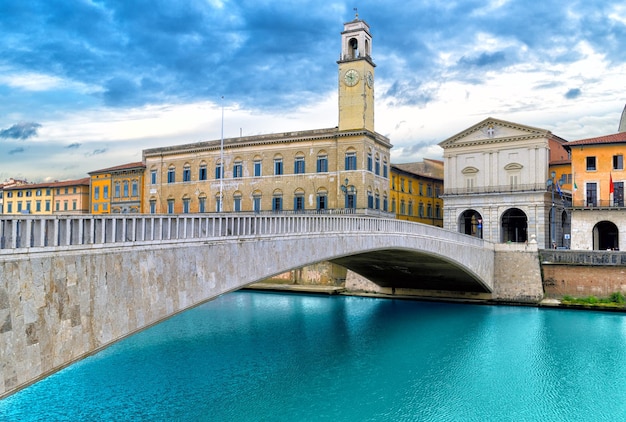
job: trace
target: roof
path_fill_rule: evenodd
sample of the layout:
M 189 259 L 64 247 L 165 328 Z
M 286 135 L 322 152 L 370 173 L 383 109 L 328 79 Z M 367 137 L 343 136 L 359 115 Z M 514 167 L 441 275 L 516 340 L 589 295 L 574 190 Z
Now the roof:
M 391 164 L 392 167 L 401 171 L 424 177 L 443 180 L 444 173 L 443 168 L 444 162 L 439 160 L 425 159 L 421 162 L 397 164 Z
M 88 172 L 88 174 L 103 173 L 108 173 L 112 172 L 132 169 L 139 168 L 145 168 L 145 164 L 141 161 L 139 162 L 134 162 L 120 165 L 103 169 L 91 171 L 92 172 Z
M 4 188 L 4 190 L 22 190 L 27 189 L 48 188 L 83 185 L 88 186 L 90 185 L 90 177 L 78 179 L 73 180 L 48 182 L 41 183 L 25 184 L 9 186 Z
M 626 143 L 626 132 L 622 132 L 593 138 L 589 138 L 570 142 L 564 144 L 564 147 L 568 148 L 567 147 L 583 145 L 594 145 L 613 144 Z

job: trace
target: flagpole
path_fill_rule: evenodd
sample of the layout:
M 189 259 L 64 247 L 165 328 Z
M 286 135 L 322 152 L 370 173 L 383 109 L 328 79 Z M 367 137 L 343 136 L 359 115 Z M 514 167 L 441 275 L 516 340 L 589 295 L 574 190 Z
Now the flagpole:
M 221 132 L 220 155 L 220 180 L 219 203 L 219 207 L 218 212 L 223 212 L 223 189 L 224 167 L 224 95 L 221 98 Z

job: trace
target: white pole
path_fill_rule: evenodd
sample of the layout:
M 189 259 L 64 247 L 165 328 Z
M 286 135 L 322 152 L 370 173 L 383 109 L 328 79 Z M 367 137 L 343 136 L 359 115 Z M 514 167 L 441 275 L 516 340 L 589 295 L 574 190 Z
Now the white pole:
M 219 207 L 218 212 L 223 212 L 223 189 L 224 167 L 224 104 L 223 102 L 224 98 L 222 95 L 221 100 L 222 98 L 221 131 L 221 137 L 220 160 L 220 178 Z

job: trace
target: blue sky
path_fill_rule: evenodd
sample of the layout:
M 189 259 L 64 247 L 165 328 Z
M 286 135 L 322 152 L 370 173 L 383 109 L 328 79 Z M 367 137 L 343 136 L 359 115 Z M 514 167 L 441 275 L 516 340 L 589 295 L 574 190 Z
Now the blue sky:
M 354 19 L 354 7 L 371 28 L 376 69 L 376 130 L 392 140 L 392 163 L 442 157 L 438 143 L 489 116 L 550 130 L 568 141 L 615 133 L 626 101 L 626 6 L 622 0 L 544 1 L 512 0 L 408 1 L 215 0 L 1 0 L 0 9 L 0 181 L 13 177 L 36 182 L 85 177 L 89 171 L 140 160 L 142 149 L 220 138 L 222 106 L 224 108 L 224 137 L 332 127 L 337 126 L 337 64 L 343 23 Z

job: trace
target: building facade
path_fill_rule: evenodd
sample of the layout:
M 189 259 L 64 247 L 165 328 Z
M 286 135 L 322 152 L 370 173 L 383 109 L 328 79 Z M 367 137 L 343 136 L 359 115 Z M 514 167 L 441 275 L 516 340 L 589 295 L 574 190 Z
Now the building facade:
M 143 162 L 134 162 L 108 168 L 89 172 L 90 178 L 91 203 L 90 207 L 93 214 L 138 213 L 142 212 L 142 203 L 143 195 L 145 166 Z
M 443 161 L 425 159 L 421 162 L 391 165 L 391 183 L 390 187 L 391 205 L 391 212 L 395 214 L 397 219 L 406 220 L 443 227 L 443 201 L 441 197 L 444 191 L 443 174 Z
M 41 215 L 64 214 L 81 214 L 89 212 L 89 178 L 82 179 L 47 183 L 13 185 L 4 189 L 4 214 L 28 214 Z
M 194 213 L 217 212 L 323 212 L 327 211 L 385 213 L 389 210 L 389 162 L 391 145 L 388 139 L 374 131 L 374 64 L 371 57 L 372 40 L 368 24 L 357 18 L 343 25 L 341 57 L 338 63 L 339 122 L 337 127 L 331 128 L 225 139 L 144 150 L 143 155 L 146 171 L 142 210 L 146 213 Z
M 568 161 L 568 154 L 564 147 L 566 141 L 545 130 L 492 118 L 488 118 L 439 144 L 444 150 L 445 191 L 443 196 L 444 208 L 444 228 L 483 238 L 497 243 L 537 241 L 540 248 L 563 247 L 569 227 L 566 191 L 558 189 L 556 174 L 552 175 L 551 163 Z
M 574 185 L 572 207 L 572 231 L 571 240 L 573 249 L 600 250 L 620 250 L 624 248 L 623 244 L 626 234 L 626 209 L 624 201 L 624 183 L 626 179 L 626 172 L 624 168 L 624 155 L 626 151 L 626 131 L 609 135 L 570 142 L 566 145 L 571 154 Z

